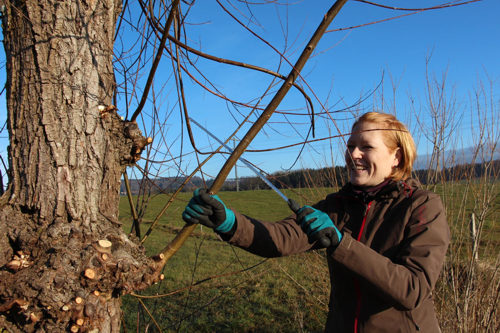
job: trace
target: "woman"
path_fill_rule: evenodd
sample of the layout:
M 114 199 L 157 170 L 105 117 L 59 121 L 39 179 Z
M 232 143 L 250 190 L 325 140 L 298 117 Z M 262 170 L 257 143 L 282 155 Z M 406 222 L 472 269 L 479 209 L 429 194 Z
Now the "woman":
M 438 195 L 420 188 L 417 181 L 410 178 L 416 151 L 411 135 L 404 125 L 391 115 L 372 112 L 365 114 L 354 123 L 347 145 L 345 156 L 350 182 L 339 191 L 312 206 L 304 206 L 293 215 L 281 221 L 273 223 L 259 221 L 228 209 L 217 196 L 210 195 L 204 190 L 196 190 L 183 215 L 183 219 L 188 223 L 201 223 L 213 228 L 226 241 L 260 256 L 271 257 L 283 256 L 326 247 L 331 280 L 331 290 L 326 332 L 440 332 L 433 305 L 432 292 L 443 264 L 450 237 L 443 206 Z

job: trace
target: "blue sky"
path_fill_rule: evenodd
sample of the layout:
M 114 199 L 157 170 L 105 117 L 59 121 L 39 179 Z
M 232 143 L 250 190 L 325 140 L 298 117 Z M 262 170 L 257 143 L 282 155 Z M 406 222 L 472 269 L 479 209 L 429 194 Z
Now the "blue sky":
M 316 112 L 321 112 L 321 104 L 333 110 L 353 105 L 361 96 L 367 96 L 380 82 L 384 73 L 383 85 L 360 105 L 359 112 L 375 109 L 393 112 L 408 125 L 417 141 L 419 154 L 423 155 L 429 152 L 429 146 L 415 120 L 417 111 L 423 122 L 428 121 L 425 99 L 426 83 L 426 59 L 429 58 L 429 75 L 438 79 L 447 72 L 448 92 L 454 91 L 456 103 L 454 109 L 458 116 L 463 117 L 454 133 L 460 133 L 460 145 L 467 146 L 472 143 L 473 134 L 468 123 L 471 102 L 470 95 L 478 86 L 480 80 L 485 81 L 488 75 L 495 87 L 494 100 L 499 100 L 500 68 L 500 0 L 484 0 L 470 5 L 430 11 L 356 29 L 328 33 L 320 42 L 315 53 L 302 72 L 301 84 L 313 100 Z M 189 14 L 186 29 L 187 38 L 191 44 L 207 53 L 260 66 L 287 75 L 291 69 L 287 63 L 279 64 L 281 58 L 275 51 L 237 24 L 213 1 L 198 1 Z M 286 55 L 290 62 L 294 62 L 332 2 L 316 0 L 290 1 L 291 5 L 259 5 L 252 7 L 252 20 L 250 25 L 254 31 L 281 51 L 287 49 Z M 322 167 L 334 164 L 342 165 L 343 146 L 340 138 L 308 145 L 296 164 L 299 147 L 264 153 L 245 153 L 244 157 L 268 172 L 304 167 Z M 200 69 L 227 96 L 235 100 L 251 102 L 260 97 L 271 81 L 271 76 L 193 57 Z M 229 106 L 198 86 L 184 74 L 189 109 L 192 117 L 224 140 L 229 136 L 243 117 Z M 294 110 L 303 116 L 288 116 L 295 125 L 292 129 L 283 115 L 277 114 L 271 118 L 269 127 L 255 138 L 248 149 L 264 149 L 300 142 L 307 132 L 309 124 L 304 99 L 293 89 L 280 105 L 279 110 Z M 406 13 L 384 9 L 349 0 L 332 24 L 329 29 L 344 28 Z M 181 136 L 177 111 L 173 111 L 169 117 L 165 116 L 168 130 L 166 134 L 173 155 L 179 154 Z M 316 138 L 339 134 L 332 121 L 325 118 L 316 117 Z M 416 8 L 432 6 L 442 3 L 436 0 L 410 1 L 383 0 L 384 4 Z M 333 113 L 341 133 L 347 133 L 353 119 L 352 112 Z M 226 1 L 220 1 L 247 24 L 250 12 L 238 2 L 230 1 L 232 5 L 239 6 L 237 11 Z M 195 138 L 203 150 L 217 145 L 198 129 L 194 128 Z M 203 169 L 208 175 L 215 176 L 224 162 L 224 158 L 215 158 Z M 171 87 L 164 90 L 171 92 L 161 98 L 165 110 L 175 110 L 176 98 Z M 193 153 L 182 160 L 181 169 L 188 174 L 197 164 Z M 159 176 L 172 176 L 176 174 L 176 166 L 165 164 L 158 171 Z M 6 130 L 0 133 L 0 154 L 6 159 Z M 159 73 L 169 73 L 170 61 L 162 61 Z M 5 123 L 6 113 L 4 103 L 0 107 L 0 123 Z M 252 173 L 241 166 L 237 168 L 240 176 L 248 176 Z M 151 135 L 151 129 L 148 124 L 148 113 L 144 112 L 146 134 Z M 182 153 L 189 153 L 190 147 L 185 134 Z M 392 82 L 397 82 L 396 96 L 392 97 Z M 242 138 L 249 126 L 245 126 L 236 136 Z M 161 74 L 157 83 L 158 90 L 162 82 Z M 269 97 L 263 100 L 262 105 L 269 101 Z M 240 109 L 243 115 L 249 109 Z M 288 37 L 285 44 L 284 30 Z
M 428 72 L 431 78 L 440 79 L 446 72 L 448 92 L 454 92 L 456 118 L 462 117 L 458 131 L 463 131 L 459 145 L 467 146 L 473 142 L 465 139 L 471 138 L 469 119 L 470 94 L 487 75 L 494 80 L 497 101 L 500 75 L 500 1 L 487 0 L 468 5 L 425 12 L 386 22 L 346 31 L 328 33 L 318 45 L 316 54 L 308 63 L 302 73 L 307 84 L 305 88 L 312 97 L 311 89 L 319 99 L 314 101 L 316 112 L 321 111 L 320 102 L 330 107 L 341 108 L 351 105 L 378 85 L 384 72 L 384 85 L 362 105 L 362 111 L 368 111 L 374 108 L 395 114 L 408 125 L 415 137 L 420 155 L 429 153 L 429 146 L 415 120 L 415 112 L 419 112 L 422 121 L 426 123 L 426 59 L 429 59 Z M 200 11 L 193 10 L 191 14 L 205 24 L 190 31 L 192 39 L 202 41 L 204 51 L 223 57 L 246 62 L 278 71 L 278 57 L 274 51 L 236 25 L 232 25 L 211 2 L 204 2 Z M 295 6 L 264 6 L 252 12 L 262 27 L 252 26 L 257 33 L 280 49 L 284 48 L 282 29 L 275 13 L 279 11 L 283 20 L 288 16 L 289 44 L 295 52 L 286 54 L 293 63 L 331 3 L 325 1 L 301 1 Z M 332 165 L 332 150 L 334 164 L 342 164 L 342 140 L 337 139 L 309 145 L 297 164 L 293 164 L 299 151 L 298 147 L 270 153 L 245 153 L 245 157 L 269 172 L 301 167 L 319 167 Z M 245 70 L 235 71 L 224 65 L 210 64 L 214 78 L 228 95 L 236 99 L 250 100 L 259 96 L 269 81 L 270 77 Z M 222 105 L 211 102 L 207 95 L 202 93 L 192 100 L 192 116 L 223 139 L 232 132 L 236 125 Z M 382 9 L 349 0 L 329 29 L 353 26 L 406 13 Z M 275 115 L 270 120 L 274 129 L 256 137 L 249 149 L 262 149 L 280 146 L 301 141 L 289 126 L 278 124 L 284 121 L 283 116 Z M 304 100 L 294 91 L 281 103 L 280 109 L 303 109 L 298 111 L 304 113 Z M 331 122 L 317 118 L 316 137 L 339 134 Z M 439 1 L 384 1 L 383 3 L 411 7 L 435 6 Z M 352 113 L 333 114 L 342 132 L 346 134 L 353 118 Z M 307 130 L 307 117 L 291 117 L 304 125 L 295 127 L 304 136 Z M 392 103 L 392 80 L 398 84 L 395 102 Z M 215 175 L 222 160 L 206 170 Z M 278 72 L 286 75 L 291 68 L 284 63 Z M 381 108 L 381 92 L 389 102 Z M 409 95 L 415 102 L 413 111 Z M 251 174 L 241 168 L 240 174 Z M 241 138 L 246 131 L 237 134 Z

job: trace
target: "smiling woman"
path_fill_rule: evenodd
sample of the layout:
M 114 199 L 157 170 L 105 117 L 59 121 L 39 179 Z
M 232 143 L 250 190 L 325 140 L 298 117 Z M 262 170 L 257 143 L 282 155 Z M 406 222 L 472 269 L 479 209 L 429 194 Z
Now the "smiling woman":
M 339 192 L 328 195 L 325 199 L 312 206 L 304 206 L 294 214 L 280 221 L 273 223 L 256 220 L 228 208 L 219 197 L 210 195 L 204 190 L 197 190 L 184 211 L 183 218 L 188 223 L 201 223 L 212 228 L 225 240 L 252 253 L 266 257 L 276 257 L 290 255 L 316 249 L 326 248 L 331 280 L 330 306 L 325 331 L 330 332 L 441 332 L 434 309 L 433 291 L 444 261 L 445 255 L 450 239 L 450 234 L 440 197 L 433 193 L 422 189 L 417 181 L 410 178 L 412 166 L 415 156 L 415 146 L 408 129 L 393 116 L 372 112 L 364 115 L 354 123 L 346 152 L 346 161 L 350 171 L 350 181 Z
M 412 137 L 406 127 L 393 116 L 388 114 L 374 112 L 370 112 L 365 114 L 355 122 L 352 128 L 351 135 L 347 143 L 347 148 L 345 156 L 347 168 L 350 176 L 350 180 L 353 185 L 366 187 L 378 185 L 388 178 L 398 181 L 404 178 L 410 177 L 413 163 L 416 156 L 416 148 Z

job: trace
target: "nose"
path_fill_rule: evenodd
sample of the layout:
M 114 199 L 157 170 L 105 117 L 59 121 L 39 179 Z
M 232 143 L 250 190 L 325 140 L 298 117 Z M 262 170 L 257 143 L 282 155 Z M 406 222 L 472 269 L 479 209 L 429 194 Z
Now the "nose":
M 349 149 L 349 152 L 352 158 L 353 159 L 357 159 L 361 157 L 361 153 L 360 149 L 357 148 L 359 147 L 351 147 L 353 148 Z
M 345 154 L 345 158 L 347 162 L 353 161 L 357 159 L 361 158 L 361 151 L 356 147 L 348 147 Z

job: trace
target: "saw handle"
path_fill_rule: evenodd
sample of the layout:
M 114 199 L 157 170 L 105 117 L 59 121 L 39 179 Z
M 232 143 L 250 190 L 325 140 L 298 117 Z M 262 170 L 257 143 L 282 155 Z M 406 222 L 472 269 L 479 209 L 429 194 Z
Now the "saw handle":
M 292 199 L 288 199 L 288 202 L 287 202 L 290 208 L 293 212 L 297 214 L 298 210 L 300 209 L 300 205 L 294 200 Z

